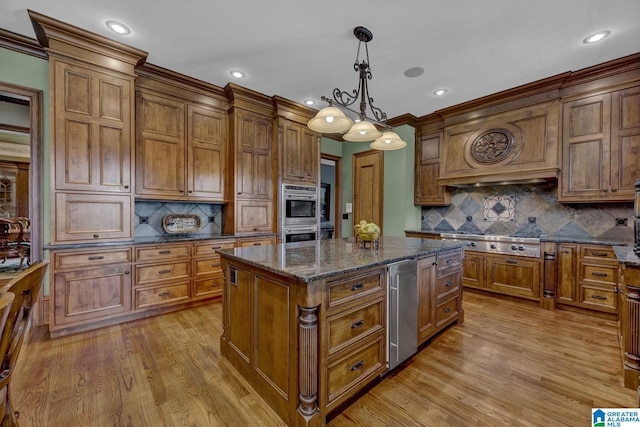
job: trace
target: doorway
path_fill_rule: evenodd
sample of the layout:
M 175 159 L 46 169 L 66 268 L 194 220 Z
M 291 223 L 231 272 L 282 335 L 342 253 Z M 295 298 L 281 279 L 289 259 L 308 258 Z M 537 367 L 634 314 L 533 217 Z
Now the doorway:
M 341 179 L 342 161 L 341 157 L 323 153 L 321 156 L 321 170 L 320 203 L 321 238 L 340 238 L 342 234 L 342 223 L 341 218 L 342 214 L 341 207 L 342 203 L 341 190 Z
M 384 167 L 384 152 L 376 150 L 371 150 L 353 154 L 353 223 L 356 224 L 361 220 L 376 224 L 383 230 L 383 187 L 384 183 L 383 179 Z
M 28 120 L 23 124 L 12 124 L 13 120 L 7 110 L 0 110 L 0 133 L 14 135 L 18 140 L 21 136 L 28 139 L 27 143 L 30 153 L 28 164 L 28 216 L 30 220 L 30 260 L 34 262 L 43 259 L 43 195 L 42 191 L 43 179 L 43 113 L 42 109 L 43 99 L 43 91 L 4 82 L 0 82 L 0 100 L 8 104 L 12 103 L 26 107 L 28 114 Z M 34 324 L 39 325 L 44 324 L 44 314 L 43 293 L 40 294 L 34 315 Z

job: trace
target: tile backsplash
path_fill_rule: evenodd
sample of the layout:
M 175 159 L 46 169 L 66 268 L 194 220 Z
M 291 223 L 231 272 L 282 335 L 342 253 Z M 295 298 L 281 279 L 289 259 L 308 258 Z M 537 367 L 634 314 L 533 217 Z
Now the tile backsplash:
M 454 189 L 452 195 L 452 205 L 443 207 L 422 207 L 421 230 L 426 231 L 481 233 L 529 237 L 543 234 L 561 237 L 588 238 L 626 242 L 633 242 L 633 203 L 560 204 L 557 200 L 557 183 L 543 183 L 541 184 L 527 184 L 492 186 Z
M 198 215 L 203 225 L 202 229 L 197 234 L 217 234 L 221 233 L 222 227 L 222 205 L 197 203 L 179 202 L 141 201 L 136 201 L 135 206 L 135 237 L 161 237 L 169 234 L 164 231 L 162 223 L 163 217 L 170 214 L 187 214 Z

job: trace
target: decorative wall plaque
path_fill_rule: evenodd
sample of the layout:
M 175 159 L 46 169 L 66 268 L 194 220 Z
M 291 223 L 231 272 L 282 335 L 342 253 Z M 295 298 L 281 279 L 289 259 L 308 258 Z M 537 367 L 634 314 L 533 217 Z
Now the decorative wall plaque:
M 505 129 L 494 129 L 480 135 L 471 145 L 470 150 L 470 154 L 474 161 L 485 164 L 492 164 L 497 163 L 505 159 L 513 150 L 515 146 L 515 139 L 513 134 L 509 131 Z
M 186 214 L 182 215 L 178 214 L 173 214 L 171 215 L 166 215 L 163 219 L 163 227 L 166 232 L 171 234 L 180 233 L 190 233 L 199 231 L 202 227 L 201 221 L 199 216 Z

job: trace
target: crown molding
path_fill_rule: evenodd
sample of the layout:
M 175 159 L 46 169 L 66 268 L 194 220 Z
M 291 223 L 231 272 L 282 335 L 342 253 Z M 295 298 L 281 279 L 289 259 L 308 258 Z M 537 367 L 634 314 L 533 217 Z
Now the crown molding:
M 30 38 L 4 29 L 0 29 L 0 46 L 7 49 L 46 60 L 48 57 L 46 52 L 40 45 L 36 39 Z

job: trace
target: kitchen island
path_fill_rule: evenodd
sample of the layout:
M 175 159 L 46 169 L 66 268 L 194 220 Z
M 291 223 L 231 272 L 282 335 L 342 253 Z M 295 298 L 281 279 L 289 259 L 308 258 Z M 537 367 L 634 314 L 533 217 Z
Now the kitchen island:
M 339 409 L 365 387 L 387 371 L 387 266 L 408 259 L 417 259 L 418 314 L 418 342 L 422 343 L 452 323 L 463 322 L 461 274 L 463 243 L 425 239 L 411 239 L 396 237 L 381 237 L 378 245 L 356 241 L 352 239 L 326 240 L 221 250 L 222 267 L 225 277 L 223 295 L 223 333 L 220 340 L 221 352 L 260 394 L 288 425 L 325 425 L 328 414 Z

